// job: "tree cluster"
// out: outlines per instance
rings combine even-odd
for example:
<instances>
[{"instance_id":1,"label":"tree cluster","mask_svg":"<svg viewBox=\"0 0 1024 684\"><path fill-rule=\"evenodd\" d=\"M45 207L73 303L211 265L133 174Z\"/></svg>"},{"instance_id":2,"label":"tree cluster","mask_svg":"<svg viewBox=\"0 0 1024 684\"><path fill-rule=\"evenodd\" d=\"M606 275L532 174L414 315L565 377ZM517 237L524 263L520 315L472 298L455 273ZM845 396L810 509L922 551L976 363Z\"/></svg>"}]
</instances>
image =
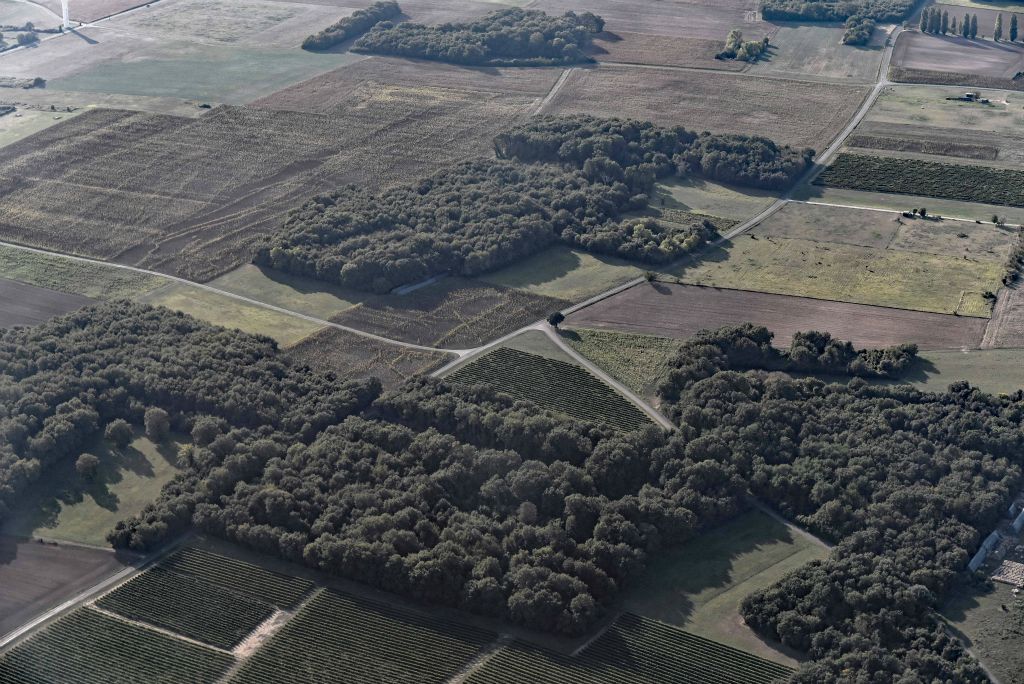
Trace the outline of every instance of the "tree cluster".
<instances>
[{"instance_id":1,"label":"tree cluster","mask_svg":"<svg viewBox=\"0 0 1024 684\"><path fill-rule=\"evenodd\" d=\"M765 189L784 189L790 187L812 163L814 151L809 149L799 150L779 145L764 137L692 132L680 126L668 128L637 120L576 115L535 117L496 136L494 144L498 158L532 162L557 163L582 169L602 168L609 177L621 177L633 187L641 188L658 178L696 174L712 180Z\"/></svg>"},{"instance_id":2,"label":"tree cluster","mask_svg":"<svg viewBox=\"0 0 1024 684\"><path fill-rule=\"evenodd\" d=\"M806 565L744 600L742 613L747 623L763 634L809 654L814 660L793 678L799 682L937 681L982 682L988 679L962 646L937 624L932 614L982 539L1000 518L1022 484L1022 396L997 399L958 383L942 394L926 394L907 386L872 386L859 379L830 386L817 379L799 379L738 369L757 368L770 339L762 329L748 327L705 334L688 347L687 372L678 374L660 391L691 448L697 444L735 466L746 479L753 494L818 535L837 544L829 558Z\"/></svg>"},{"instance_id":3,"label":"tree cluster","mask_svg":"<svg viewBox=\"0 0 1024 684\"><path fill-rule=\"evenodd\" d=\"M503 66L546 66L594 61L584 52L590 47L593 35L603 31L604 20L588 11L580 14L569 12L560 17L550 16L541 11L510 8L496 11L476 20L465 23L449 23L433 26L411 23L403 23L396 25L383 24L376 26L357 41L353 49L362 52L435 60L470 65Z\"/></svg>"},{"instance_id":4,"label":"tree cluster","mask_svg":"<svg viewBox=\"0 0 1024 684\"><path fill-rule=\"evenodd\" d=\"M761 11L764 19L774 21L795 21L842 22L852 16L858 16L870 18L880 23L888 23L899 22L910 14L915 4L913 0L762 0Z\"/></svg>"},{"instance_id":5,"label":"tree cluster","mask_svg":"<svg viewBox=\"0 0 1024 684\"><path fill-rule=\"evenodd\" d=\"M866 45L870 42L875 29L876 23L872 18L854 15L847 19L845 23L845 31L842 38L842 43L848 45Z\"/></svg>"},{"instance_id":6,"label":"tree cluster","mask_svg":"<svg viewBox=\"0 0 1024 684\"><path fill-rule=\"evenodd\" d=\"M306 38L303 42L301 48L307 50L324 50L363 34L379 23L398 17L401 13L400 5L394 0L379 0L367 8L358 10L321 31Z\"/></svg>"},{"instance_id":7,"label":"tree cluster","mask_svg":"<svg viewBox=\"0 0 1024 684\"><path fill-rule=\"evenodd\" d=\"M767 50L769 43L769 36L765 36L760 40L744 41L741 30L732 29L727 36L723 50L715 55L716 59L735 59L752 63L757 61L762 54Z\"/></svg>"}]
</instances>

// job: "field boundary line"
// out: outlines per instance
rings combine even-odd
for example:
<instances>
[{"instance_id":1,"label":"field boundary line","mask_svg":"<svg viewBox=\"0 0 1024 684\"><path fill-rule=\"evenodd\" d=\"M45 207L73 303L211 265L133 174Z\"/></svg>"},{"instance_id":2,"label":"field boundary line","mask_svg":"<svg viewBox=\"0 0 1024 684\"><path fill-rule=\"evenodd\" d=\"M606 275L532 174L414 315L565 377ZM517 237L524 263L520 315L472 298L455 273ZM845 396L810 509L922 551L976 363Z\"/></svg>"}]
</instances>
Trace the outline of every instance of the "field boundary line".
<instances>
[{"instance_id":1,"label":"field boundary line","mask_svg":"<svg viewBox=\"0 0 1024 684\"><path fill-rule=\"evenodd\" d=\"M608 617L607 622L590 637L574 650L570 654L571 657L577 657L615 625L620 617L625 614L625 611L617 611Z\"/></svg>"},{"instance_id":2,"label":"field boundary line","mask_svg":"<svg viewBox=\"0 0 1024 684\"><path fill-rule=\"evenodd\" d=\"M495 655L513 642L513 635L506 633L502 633L492 642L486 645L475 654L473 658L447 680L445 684L464 684L466 680L487 664Z\"/></svg>"},{"instance_id":3,"label":"field boundary line","mask_svg":"<svg viewBox=\"0 0 1024 684\"><path fill-rule=\"evenodd\" d=\"M208 644L199 640L186 636L168 629L151 624L141 620L127 617L113 611L100 607L94 601L88 603L85 607L112 618L137 627L162 634L170 638L208 649L227 655L233 655L232 651Z\"/></svg>"},{"instance_id":4,"label":"field boundary line","mask_svg":"<svg viewBox=\"0 0 1024 684\"><path fill-rule=\"evenodd\" d=\"M179 277L125 264L121 264L39 248L4 241L0 241L0 246L92 265L118 269L143 274L194 287L273 311L318 324L325 327L330 327L388 344L420 351L449 353L462 357L471 353L474 349L444 349L395 340L282 307L215 287L205 283L200 283Z\"/></svg>"},{"instance_id":5,"label":"field boundary line","mask_svg":"<svg viewBox=\"0 0 1024 684\"><path fill-rule=\"evenodd\" d=\"M830 551L834 548L834 545L824 540L786 518L759 499L753 496L749 496L748 501L756 508L778 522L786 526L787 528L808 539L820 547Z\"/></svg>"},{"instance_id":6,"label":"field boundary line","mask_svg":"<svg viewBox=\"0 0 1024 684\"><path fill-rule=\"evenodd\" d=\"M574 67L568 67L562 71L558 78L547 93L536 106L530 116L536 116L542 113L543 109L548 105L569 78L570 74L574 71Z\"/></svg>"}]
</instances>

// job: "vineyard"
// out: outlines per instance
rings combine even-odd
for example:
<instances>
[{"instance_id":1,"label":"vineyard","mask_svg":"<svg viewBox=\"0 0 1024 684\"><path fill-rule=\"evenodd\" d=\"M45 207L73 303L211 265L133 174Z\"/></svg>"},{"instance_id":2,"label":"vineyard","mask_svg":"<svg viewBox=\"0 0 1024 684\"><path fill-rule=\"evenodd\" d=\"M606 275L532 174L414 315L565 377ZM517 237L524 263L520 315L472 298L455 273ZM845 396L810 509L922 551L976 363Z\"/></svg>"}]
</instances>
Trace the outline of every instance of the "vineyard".
<instances>
[{"instance_id":1,"label":"vineyard","mask_svg":"<svg viewBox=\"0 0 1024 684\"><path fill-rule=\"evenodd\" d=\"M597 422L625 431L639 429L651 424L645 414L611 388L582 368L567 362L550 359L513 349L500 348L457 370L447 378L453 381L468 384L484 383L492 385L515 398L530 401L545 409L562 413L579 420Z\"/></svg>"},{"instance_id":2,"label":"vineyard","mask_svg":"<svg viewBox=\"0 0 1024 684\"><path fill-rule=\"evenodd\" d=\"M377 684L381 682L419 684L442 683L462 667L483 646L496 638L495 634L465 626L427 617L378 603L361 600L325 589L316 596L279 632L251 657L233 680L233 684L303 684L313 681L324 681L324 672L338 667L343 670L346 684Z\"/></svg>"},{"instance_id":3,"label":"vineyard","mask_svg":"<svg viewBox=\"0 0 1024 684\"><path fill-rule=\"evenodd\" d=\"M85 607L68 615L27 641L0 657L0 684L150 684L211 684L217 681L234 661L229 655L166 636L157 632L110 617Z\"/></svg>"},{"instance_id":4,"label":"vineyard","mask_svg":"<svg viewBox=\"0 0 1024 684\"><path fill-rule=\"evenodd\" d=\"M998 169L987 167L940 163L928 161L849 154L840 154L832 164L815 180L815 184L849 189L915 195L1010 206L1024 206L1024 171Z\"/></svg>"},{"instance_id":5,"label":"vineyard","mask_svg":"<svg viewBox=\"0 0 1024 684\"><path fill-rule=\"evenodd\" d=\"M664 682L679 684L765 684L789 676L793 671L784 666L691 634L657 621L625 614L603 635L578 656L570 657L519 644L501 650L467 680L468 684L506 684L510 682L547 682L551 684L652 684Z\"/></svg>"},{"instance_id":6,"label":"vineyard","mask_svg":"<svg viewBox=\"0 0 1024 684\"><path fill-rule=\"evenodd\" d=\"M232 649L275 611L270 605L247 598L200 579L181 574L159 567L155 567L131 580L98 601L97 606L128 618L141 621L223 649Z\"/></svg>"},{"instance_id":7,"label":"vineyard","mask_svg":"<svg viewBox=\"0 0 1024 684\"><path fill-rule=\"evenodd\" d=\"M292 609L313 587L313 583L307 580L273 572L256 565L199 549L185 548L161 563L162 567L180 574L187 574L236 593L246 594L253 599L270 603L282 609Z\"/></svg>"}]
</instances>

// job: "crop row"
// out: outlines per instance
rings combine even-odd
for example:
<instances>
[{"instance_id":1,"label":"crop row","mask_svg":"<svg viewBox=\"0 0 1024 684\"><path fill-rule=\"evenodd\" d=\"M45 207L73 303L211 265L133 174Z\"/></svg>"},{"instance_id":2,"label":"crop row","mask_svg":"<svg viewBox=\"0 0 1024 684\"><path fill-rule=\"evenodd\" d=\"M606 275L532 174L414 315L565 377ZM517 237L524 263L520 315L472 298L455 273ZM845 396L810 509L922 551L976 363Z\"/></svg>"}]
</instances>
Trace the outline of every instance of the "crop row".
<instances>
[{"instance_id":1,"label":"crop row","mask_svg":"<svg viewBox=\"0 0 1024 684\"><path fill-rule=\"evenodd\" d=\"M489 384L517 399L530 401L546 409L559 412L580 420L594 422L627 431L638 429L650 424L644 413L608 386L584 369L573 364L507 348L501 348L457 370L449 378L454 381L468 384L483 383Z\"/></svg>"},{"instance_id":2,"label":"crop row","mask_svg":"<svg viewBox=\"0 0 1024 684\"><path fill-rule=\"evenodd\" d=\"M1000 169L981 166L951 164L911 159L892 158L853 154L840 154L832 164L815 180L815 184L859 190L915 195L1010 206L1024 206L1024 171Z\"/></svg>"},{"instance_id":3,"label":"crop row","mask_svg":"<svg viewBox=\"0 0 1024 684\"><path fill-rule=\"evenodd\" d=\"M679 684L763 684L789 676L792 672L789 668L653 620L627 614L579 656L570 657L519 644L501 650L468 679L469 684L503 684L522 681L542 681L552 684L639 684L670 681Z\"/></svg>"},{"instance_id":4,"label":"crop row","mask_svg":"<svg viewBox=\"0 0 1024 684\"><path fill-rule=\"evenodd\" d=\"M126 583L97 602L100 607L128 618L141 621L223 649L232 649L258 626L273 614L274 608L268 604L255 601L195 577L181 574L156 566Z\"/></svg>"},{"instance_id":5,"label":"crop row","mask_svg":"<svg viewBox=\"0 0 1024 684\"><path fill-rule=\"evenodd\" d=\"M333 672L347 684L376 684L380 682L419 684L442 683L462 667L482 646L495 638L495 634L377 603L357 599L325 589L313 598L285 627L253 655L233 680L233 684L305 684L311 681L326 681L323 673Z\"/></svg>"},{"instance_id":6,"label":"crop row","mask_svg":"<svg viewBox=\"0 0 1024 684\"><path fill-rule=\"evenodd\" d=\"M88 608L83 608L68 615L0 657L0 684L139 684L207 684L217 681L235 660L229 655L176 639L136 625L130 624Z\"/></svg>"},{"instance_id":7,"label":"crop row","mask_svg":"<svg viewBox=\"0 0 1024 684\"><path fill-rule=\"evenodd\" d=\"M268 602L282 609L291 609L314 587L312 582L305 579L274 572L257 565L195 548L184 548L161 563L164 568L182 574L190 575L262 602Z\"/></svg>"}]
</instances>

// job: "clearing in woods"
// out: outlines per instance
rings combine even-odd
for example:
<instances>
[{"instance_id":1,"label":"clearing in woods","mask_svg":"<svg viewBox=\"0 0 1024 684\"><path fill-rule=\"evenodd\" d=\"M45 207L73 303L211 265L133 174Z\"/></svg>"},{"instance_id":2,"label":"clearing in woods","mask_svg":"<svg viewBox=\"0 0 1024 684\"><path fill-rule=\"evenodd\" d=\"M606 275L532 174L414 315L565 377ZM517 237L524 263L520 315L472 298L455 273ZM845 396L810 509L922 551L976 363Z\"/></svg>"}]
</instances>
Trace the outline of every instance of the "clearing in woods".
<instances>
[{"instance_id":1,"label":"clearing in woods","mask_svg":"<svg viewBox=\"0 0 1024 684\"><path fill-rule=\"evenodd\" d=\"M1024 388L1024 349L961 349L963 350L921 351L914 366L901 376L898 382L911 384L922 390L939 392L944 391L954 382L965 381L985 392L996 394L1010 394Z\"/></svg>"},{"instance_id":2,"label":"clearing in woods","mask_svg":"<svg viewBox=\"0 0 1024 684\"><path fill-rule=\"evenodd\" d=\"M695 634L789 665L796 665L792 652L778 644L768 644L746 627L739 613L740 602L749 594L769 586L791 571L811 561L824 559L828 553L825 545L793 530L760 510L751 510L675 549L660 555L649 563L647 570L623 596L623 606L628 611L675 625Z\"/></svg>"}]
</instances>

